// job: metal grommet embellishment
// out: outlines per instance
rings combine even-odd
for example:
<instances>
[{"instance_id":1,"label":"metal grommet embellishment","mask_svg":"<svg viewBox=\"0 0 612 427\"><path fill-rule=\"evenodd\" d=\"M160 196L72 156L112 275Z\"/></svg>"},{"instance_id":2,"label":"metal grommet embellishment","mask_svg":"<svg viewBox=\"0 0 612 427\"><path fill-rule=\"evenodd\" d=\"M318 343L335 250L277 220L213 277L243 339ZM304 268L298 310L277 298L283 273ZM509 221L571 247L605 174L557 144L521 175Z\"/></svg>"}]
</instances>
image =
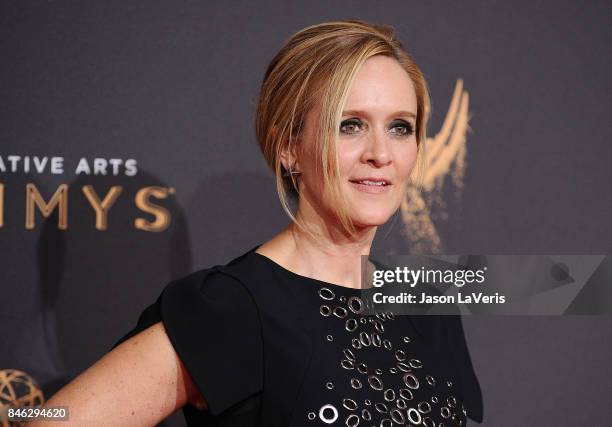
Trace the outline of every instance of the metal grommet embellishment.
<instances>
[{"instance_id":1,"label":"metal grommet embellishment","mask_svg":"<svg viewBox=\"0 0 612 427\"><path fill-rule=\"evenodd\" d=\"M364 310L363 304L362 300L358 297L354 296L350 296L352 297L349 297L347 305L348 305L350 311L356 314L361 314Z\"/></svg>"},{"instance_id":2,"label":"metal grommet embellishment","mask_svg":"<svg viewBox=\"0 0 612 427\"><path fill-rule=\"evenodd\" d=\"M390 414L391 418L394 423L399 424L401 425L405 423L405 418L403 414L399 409L395 408L390 410Z\"/></svg>"},{"instance_id":3,"label":"metal grommet embellishment","mask_svg":"<svg viewBox=\"0 0 612 427\"><path fill-rule=\"evenodd\" d=\"M319 413L319 417L323 422L327 424L331 424L335 422L338 418L338 411L333 405L329 404L325 404L320 408ZM331 412L331 414L328 413Z\"/></svg>"},{"instance_id":4,"label":"metal grommet embellishment","mask_svg":"<svg viewBox=\"0 0 612 427\"><path fill-rule=\"evenodd\" d=\"M384 327L382 323L378 320L376 320L372 323L374 323L376 330L380 333L384 333Z\"/></svg>"},{"instance_id":5,"label":"metal grommet embellishment","mask_svg":"<svg viewBox=\"0 0 612 427\"><path fill-rule=\"evenodd\" d=\"M420 360L416 359L410 359L410 361L408 362L411 367L417 369L422 368L422 364Z\"/></svg>"},{"instance_id":6,"label":"metal grommet embellishment","mask_svg":"<svg viewBox=\"0 0 612 427\"><path fill-rule=\"evenodd\" d=\"M347 316L348 313L346 309L345 308L340 306L336 306L335 308L334 306L333 313L334 315L339 318L343 318Z\"/></svg>"},{"instance_id":7,"label":"metal grommet embellishment","mask_svg":"<svg viewBox=\"0 0 612 427\"><path fill-rule=\"evenodd\" d=\"M388 406L381 402L376 402L375 405L376 410L381 413L387 413L388 411Z\"/></svg>"},{"instance_id":8,"label":"metal grommet embellishment","mask_svg":"<svg viewBox=\"0 0 612 427\"><path fill-rule=\"evenodd\" d=\"M412 400L413 398L413 394L411 390L404 388L403 388L399 390L399 394L402 399L407 400Z\"/></svg>"},{"instance_id":9,"label":"metal grommet embellishment","mask_svg":"<svg viewBox=\"0 0 612 427\"><path fill-rule=\"evenodd\" d=\"M361 349L362 347L362 345L359 339L355 338L353 339L352 340L352 346L356 349Z\"/></svg>"},{"instance_id":10,"label":"metal grommet embellishment","mask_svg":"<svg viewBox=\"0 0 612 427\"><path fill-rule=\"evenodd\" d=\"M419 388L419 381L417 377L414 374L410 373L406 373L403 378L404 382L408 388L412 389L414 390Z\"/></svg>"},{"instance_id":11,"label":"metal grommet embellishment","mask_svg":"<svg viewBox=\"0 0 612 427\"><path fill-rule=\"evenodd\" d=\"M449 408L445 406L442 406L440 410L441 416L446 419L451 417L451 412Z\"/></svg>"},{"instance_id":12,"label":"metal grommet embellishment","mask_svg":"<svg viewBox=\"0 0 612 427\"><path fill-rule=\"evenodd\" d=\"M326 337L327 341L331 341L329 342L333 341L333 336L331 335L327 335Z\"/></svg>"},{"instance_id":13,"label":"metal grommet embellishment","mask_svg":"<svg viewBox=\"0 0 612 427\"><path fill-rule=\"evenodd\" d=\"M403 361L406 359L406 355L404 351L399 349L395 351L395 356L398 361Z\"/></svg>"},{"instance_id":14,"label":"metal grommet embellishment","mask_svg":"<svg viewBox=\"0 0 612 427\"><path fill-rule=\"evenodd\" d=\"M455 397L453 396L451 396L447 398L447 403L449 407L453 408L457 407L457 401Z\"/></svg>"},{"instance_id":15,"label":"metal grommet embellishment","mask_svg":"<svg viewBox=\"0 0 612 427\"><path fill-rule=\"evenodd\" d=\"M326 387L328 390L332 390L334 387L334 386L333 382L328 382L326 383Z\"/></svg>"},{"instance_id":16,"label":"metal grommet embellishment","mask_svg":"<svg viewBox=\"0 0 612 427\"><path fill-rule=\"evenodd\" d=\"M412 407L408 409L407 414L408 419L411 423L416 424L420 424L422 420L422 416L421 415L416 409Z\"/></svg>"},{"instance_id":17,"label":"metal grommet embellishment","mask_svg":"<svg viewBox=\"0 0 612 427\"><path fill-rule=\"evenodd\" d=\"M328 288L320 288L318 292L319 295L322 299L327 300L333 300L335 296L335 295L332 290L331 290Z\"/></svg>"},{"instance_id":18,"label":"metal grommet embellishment","mask_svg":"<svg viewBox=\"0 0 612 427\"><path fill-rule=\"evenodd\" d=\"M405 400L401 398L400 398L396 400L396 405L398 409L404 410L407 408L407 404Z\"/></svg>"},{"instance_id":19,"label":"metal grommet embellishment","mask_svg":"<svg viewBox=\"0 0 612 427\"><path fill-rule=\"evenodd\" d=\"M360 363L357 368L358 371L363 374L366 374L368 371L367 365L364 363Z\"/></svg>"},{"instance_id":20,"label":"metal grommet embellishment","mask_svg":"<svg viewBox=\"0 0 612 427\"><path fill-rule=\"evenodd\" d=\"M362 418L366 421L368 421L372 419L370 411L366 409L363 409L362 412Z\"/></svg>"},{"instance_id":21,"label":"metal grommet embellishment","mask_svg":"<svg viewBox=\"0 0 612 427\"><path fill-rule=\"evenodd\" d=\"M410 337L406 336L405 337L404 335L403 340L406 343L410 343L411 341Z\"/></svg>"},{"instance_id":22,"label":"metal grommet embellishment","mask_svg":"<svg viewBox=\"0 0 612 427\"><path fill-rule=\"evenodd\" d=\"M351 385L353 389L360 389L362 388L362 384L360 380L356 378L352 378L350 381Z\"/></svg>"},{"instance_id":23,"label":"metal grommet embellishment","mask_svg":"<svg viewBox=\"0 0 612 427\"><path fill-rule=\"evenodd\" d=\"M393 422L390 419L386 418L382 420L380 424L380 427L391 427L393 426Z\"/></svg>"},{"instance_id":24,"label":"metal grommet embellishment","mask_svg":"<svg viewBox=\"0 0 612 427\"><path fill-rule=\"evenodd\" d=\"M359 338L363 346L367 347L371 345L371 339L369 335L365 332L361 332L359 335Z\"/></svg>"},{"instance_id":25,"label":"metal grommet embellishment","mask_svg":"<svg viewBox=\"0 0 612 427\"><path fill-rule=\"evenodd\" d=\"M383 341L383 345L387 350L391 350L392 348L392 344L389 339L384 339Z\"/></svg>"},{"instance_id":26,"label":"metal grommet embellishment","mask_svg":"<svg viewBox=\"0 0 612 427\"><path fill-rule=\"evenodd\" d=\"M345 324L345 328L348 332L352 332L356 330L358 328L358 324L357 320L353 318L348 318L350 319L347 319Z\"/></svg>"},{"instance_id":27,"label":"metal grommet embellishment","mask_svg":"<svg viewBox=\"0 0 612 427\"><path fill-rule=\"evenodd\" d=\"M435 424L435 423L431 418L427 417L425 417L422 422L424 427L436 427Z\"/></svg>"},{"instance_id":28,"label":"metal grommet embellishment","mask_svg":"<svg viewBox=\"0 0 612 427\"><path fill-rule=\"evenodd\" d=\"M355 427L359 425L360 420L359 416L355 414L352 414L348 416L345 423L347 427Z\"/></svg>"},{"instance_id":29,"label":"metal grommet embellishment","mask_svg":"<svg viewBox=\"0 0 612 427\"><path fill-rule=\"evenodd\" d=\"M354 369L354 362L350 360L346 359L343 359L341 362L341 366L345 369L351 370L349 369Z\"/></svg>"},{"instance_id":30,"label":"metal grommet embellishment","mask_svg":"<svg viewBox=\"0 0 612 427\"><path fill-rule=\"evenodd\" d=\"M428 402L424 401L420 402L419 402L417 406L418 411L424 414L431 412L431 406Z\"/></svg>"},{"instance_id":31,"label":"metal grommet embellishment","mask_svg":"<svg viewBox=\"0 0 612 427\"><path fill-rule=\"evenodd\" d=\"M353 400L349 398L344 398L342 403L345 408L352 411L357 409L358 407L357 403Z\"/></svg>"},{"instance_id":32,"label":"metal grommet embellishment","mask_svg":"<svg viewBox=\"0 0 612 427\"><path fill-rule=\"evenodd\" d=\"M316 414L313 412L309 412L307 416L310 421L314 420L316 418Z\"/></svg>"},{"instance_id":33,"label":"metal grommet embellishment","mask_svg":"<svg viewBox=\"0 0 612 427\"><path fill-rule=\"evenodd\" d=\"M356 361L356 357L355 354L349 349L347 348L343 350L343 352L344 356L349 360L354 361L352 362Z\"/></svg>"},{"instance_id":34,"label":"metal grommet embellishment","mask_svg":"<svg viewBox=\"0 0 612 427\"><path fill-rule=\"evenodd\" d=\"M320 308L320 313L321 315L326 317L331 315L332 311L330 307L327 305L321 305Z\"/></svg>"},{"instance_id":35,"label":"metal grommet embellishment","mask_svg":"<svg viewBox=\"0 0 612 427\"><path fill-rule=\"evenodd\" d=\"M398 370L405 372L411 372L411 369L406 363L402 362L398 362L397 365L396 364Z\"/></svg>"},{"instance_id":36,"label":"metal grommet embellishment","mask_svg":"<svg viewBox=\"0 0 612 427\"><path fill-rule=\"evenodd\" d=\"M427 382L430 386L435 386L435 378L433 376L429 375L428 374L425 378Z\"/></svg>"},{"instance_id":37,"label":"metal grommet embellishment","mask_svg":"<svg viewBox=\"0 0 612 427\"><path fill-rule=\"evenodd\" d=\"M383 383L381 379L378 376L374 375L369 375L368 378L368 382L371 388L379 391L383 389Z\"/></svg>"},{"instance_id":38,"label":"metal grommet embellishment","mask_svg":"<svg viewBox=\"0 0 612 427\"><path fill-rule=\"evenodd\" d=\"M372 345L373 345L376 347L381 347L382 343L382 341L380 337L381 336L376 333L372 333L371 336Z\"/></svg>"},{"instance_id":39,"label":"metal grommet embellishment","mask_svg":"<svg viewBox=\"0 0 612 427\"><path fill-rule=\"evenodd\" d=\"M393 389L389 388L386 390L385 390L383 395L385 400L388 401L393 401L395 398L395 392Z\"/></svg>"},{"instance_id":40,"label":"metal grommet embellishment","mask_svg":"<svg viewBox=\"0 0 612 427\"><path fill-rule=\"evenodd\" d=\"M345 296L340 296L339 299L340 302L345 303L347 299L346 298Z\"/></svg>"}]
</instances>

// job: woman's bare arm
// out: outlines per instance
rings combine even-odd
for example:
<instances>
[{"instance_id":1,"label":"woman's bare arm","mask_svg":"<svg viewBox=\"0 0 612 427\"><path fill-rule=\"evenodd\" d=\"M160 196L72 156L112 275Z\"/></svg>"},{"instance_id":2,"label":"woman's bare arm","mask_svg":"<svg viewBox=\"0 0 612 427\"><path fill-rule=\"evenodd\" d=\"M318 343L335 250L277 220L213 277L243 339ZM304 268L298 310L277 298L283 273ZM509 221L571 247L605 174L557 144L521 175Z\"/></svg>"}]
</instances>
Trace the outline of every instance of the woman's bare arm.
<instances>
[{"instance_id":1,"label":"woman's bare arm","mask_svg":"<svg viewBox=\"0 0 612 427\"><path fill-rule=\"evenodd\" d=\"M62 427L75 426L153 426L189 402L200 409L206 409L205 403L175 351L166 333L162 323L158 322L116 347L59 391L46 403L44 407L68 406L69 422L61 422ZM45 422L37 421L28 425L33 427L58 426L58 422Z\"/></svg>"}]
</instances>

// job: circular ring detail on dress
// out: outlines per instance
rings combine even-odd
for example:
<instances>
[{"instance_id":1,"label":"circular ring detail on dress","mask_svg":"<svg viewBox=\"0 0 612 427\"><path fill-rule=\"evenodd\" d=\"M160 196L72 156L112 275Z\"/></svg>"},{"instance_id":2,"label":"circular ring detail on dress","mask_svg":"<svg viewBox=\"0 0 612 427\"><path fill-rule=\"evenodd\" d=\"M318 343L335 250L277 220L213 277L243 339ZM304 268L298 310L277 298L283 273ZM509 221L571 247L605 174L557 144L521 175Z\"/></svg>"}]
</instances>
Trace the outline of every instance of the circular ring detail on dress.
<instances>
[{"instance_id":1,"label":"circular ring detail on dress","mask_svg":"<svg viewBox=\"0 0 612 427\"><path fill-rule=\"evenodd\" d=\"M378 376L374 375L369 375L368 378L368 382L372 389L377 390L379 391L383 389L383 383L381 379Z\"/></svg>"},{"instance_id":2,"label":"circular ring detail on dress","mask_svg":"<svg viewBox=\"0 0 612 427\"><path fill-rule=\"evenodd\" d=\"M329 404L325 404L320 408L319 413L319 417L323 422L327 424L331 424L335 422L338 418L338 411L333 405ZM331 414L328 413L331 412Z\"/></svg>"},{"instance_id":3,"label":"circular ring detail on dress","mask_svg":"<svg viewBox=\"0 0 612 427\"><path fill-rule=\"evenodd\" d=\"M388 411L388 406L381 402L377 402L375 405L376 410L381 413L387 413Z\"/></svg>"},{"instance_id":4,"label":"circular ring detail on dress","mask_svg":"<svg viewBox=\"0 0 612 427\"><path fill-rule=\"evenodd\" d=\"M399 390L399 394L402 399L407 400L412 400L413 398L413 394L411 390L404 388L403 388Z\"/></svg>"},{"instance_id":5,"label":"circular ring detail on dress","mask_svg":"<svg viewBox=\"0 0 612 427\"><path fill-rule=\"evenodd\" d=\"M336 306L335 308L334 306L333 313L334 315L339 318L343 318L347 316L348 313L346 309L345 308L340 306Z\"/></svg>"},{"instance_id":6,"label":"circular ring detail on dress","mask_svg":"<svg viewBox=\"0 0 612 427\"><path fill-rule=\"evenodd\" d=\"M372 419L370 411L366 409L363 409L362 412L362 418L366 421L368 421Z\"/></svg>"},{"instance_id":7,"label":"circular ring detail on dress","mask_svg":"<svg viewBox=\"0 0 612 427\"><path fill-rule=\"evenodd\" d=\"M352 414L348 416L345 423L347 426L348 427L355 427L359 425L360 420L359 416L355 414Z\"/></svg>"},{"instance_id":8,"label":"circular ring detail on dress","mask_svg":"<svg viewBox=\"0 0 612 427\"><path fill-rule=\"evenodd\" d=\"M325 300L333 300L335 296L335 295L332 290L329 289L324 287L319 289L318 293L321 298Z\"/></svg>"},{"instance_id":9,"label":"circular ring detail on dress","mask_svg":"<svg viewBox=\"0 0 612 427\"><path fill-rule=\"evenodd\" d=\"M392 427L393 425L393 421L387 418L386 418L382 420L380 424L380 427Z\"/></svg>"},{"instance_id":10,"label":"circular ring detail on dress","mask_svg":"<svg viewBox=\"0 0 612 427\"><path fill-rule=\"evenodd\" d=\"M351 370L349 369L354 369L354 362L350 360L346 359L343 359L341 362L341 366L345 369Z\"/></svg>"},{"instance_id":11,"label":"circular ring detail on dress","mask_svg":"<svg viewBox=\"0 0 612 427\"><path fill-rule=\"evenodd\" d=\"M343 398L343 406L347 409L352 411L357 409L358 405L355 401L349 398L345 398L344 400Z\"/></svg>"},{"instance_id":12,"label":"circular ring detail on dress","mask_svg":"<svg viewBox=\"0 0 612 427\"><path fill-rule=\"evenodd\" d=\"M378 320L375 320L374 323L376 329L380 334L384 333L384 327L382 323Z\"/></svg>"},{"instance_id":13,"label":"circular ring detail on dress","mask_svg":"<svg viewBox=\"0 0 612 427\"><path fill-rule=\"evenodd\" d=\"M355 338L353 339L352 340L352 346L356 349L361 349L362 347L362 345L359 339Z\"/></svg>"},{"instance_id":14,"label":"circular ring detail on dress","mask_svg":"<svg viewBox=\"0 0 612 427\"><path fill-rule=\"evenodd\" d=\"M416 359L410 359L410 361L408 362L411 367L417 369L422 368L422 363L420 360Z\"/></svg>"},{"instance_id":15,"label":"circular ring detail on dress","mask_svg":"<svg viewBox=\"0 0 612 427\"><path fill-rule=\"evenodd\" d=\"M425 377L428 384L432 386L435 386L435 378L433 377L434 376L428 375Z\"/></svg>"},{"instance_id":16,"label":"circular ring detail on dress","mask_svg":"<svg viewBox=\"0 0 612 427\"><path fill-rule=\"evenodd\" d=\"M417 377L412 373L406 373L403 378L404 382L405 383L407 387L414 390L419 388L419 381Z\"/></svg>"},{"instance_id":17,"label":"circular ring detail on dress","mask_svg":"<svg viewBox=\"0 0 612 427\"><path fill-rule=\"evenodd\" d=\"M401 398L400 398L396 400L396 405L398 409L404 410L407 408L407 404L405 400Z\"/></svg>"},{"instance_id":18,"label":"circular ring detail on dress","mask_svg":"<svg viewBox=\"0 0 612 427\"><path fill-rule=\"evenodd\" d=\"M326 341L331 341L329 342L333 341L333 336L331 335L327 335L326 339L328 340Z\"/></svg>"},{"instance_id":19,"label":"circular ring detail on dress","mask_svg":"<svg viewBox=\"0 0 612 427\"><path fill-rule=\"evenodd\" d=\"M356 314L361 314L364 310L363 304L362 300L358 297L354 296L350 296L347 304L349 308L349 310Z\"/></svg>"},{"instance_id":20,"label":"circular ring detail on dress","mask_svg":"<svg viewBox=\"0 0 612 427\"><path fill-rule=\"evenodd\" d=\"M406 359L406 355L404 351L400 349L399 349L395 351L395 356L398 361L403 361Z\"/></svg>"},{"instance_id":21,"label":"circular ring detail on dress","mask_svg":"<svg viewBox=\"0 0 612 427\"><path fill-rule=\"evenodd\" d=\"M332 311L330 307L327 305L321 305L320 308L320 313L321 315L326 317L331 315Z\"/></svg>"},{"instance_id":22,"label":"circular ring detail on dress","mask_svg":"<svg viewBox=\"0 0 612 427\"><path fill-rule=\"evenodd\" d=\"M424 427L436 427L435 424L435 423L431 418L427 417L425 417L422 422Z\"/></svg>"},{"instance_id":23,"label":"circular ring detail on dress","mask_svg":"<svg viewBox=\"0 0 612 427\"><path fill-rule=\"evenodd\" d=\"M362 388L362 384L360 380L356 378L352 378L350 381L351 385L353 389L360 389Z\"/></svg>"},{"instance_id":24,"label":"circular ring detail on dress","mask_svg":"<svg viewBox=\"0 0 612 427\"><path fill-rule=\"evenodd\" d=\"M344 354L346 358L354 362L355 360L356 362L356 358L355 354L349 349L347 348L343 350L343 354Z\"/></svg>"},{"instance_id":25,"label":"circular ring detail on dress","mask_svg":"<svg viewBox=\"0 0 612 427\"><path fill-rule=\"evenodd\" d=\"M312 421L313 420L316 418L316 414L313 412L309 412L307 418L308 416L308 419Z\"/></svg>"},{"instance_id":26,"label":"circular ring detail on dress","mask_svg":"<svg viewBox=\"0 0 612 427\"><path fill-rule=\"evenodd\" d=\"M431 412L431 406L428 402L424 401L420 402L419 402L417 406L418 411L424 414Z\"/></svg>"},{"instance_id":27,"label":"circular ring detail on dress","mask_svg":"<svg viewBox=\"0 0 612 427\"><path fill-rule=\"evenodd\" d=\"M365 332L361 332L359 335L359 338L363 346L367 347L371 345L371 339L369 335Z\"/></svg>"},{"instance_id":28,"label":"circular ring detail on dress","mask_svg":"<svg viewBox=\"0 0 612 427\"><path fill-rule=\"evenodd\" d=\"M440 410L441 416L446 419L451 417L451 412L449 408L445 406L442 406Z\"/></svg>"},{"instance_id":29,"label":"circular ring detail on dress","mask_svg":"<svg viewBox=\"0 0 612 427\"><path fill-rule=\"evenodd\" d=\"M368 371L367 365L364 363L360 363L357 368L358 371L363 374L366 374Z\"/></svg>"},{"instance_id":30,"label":"circular ring detail on dress","mask_svg":"<svg viewBox=\"0 0 612 427\"><path fill-rule=\"evenodd\" d=\"M348 318L350 319L347 319L345 324L345 328L348 332L352 332L356 330L358 328L358 324L357 320L353 318Z\"/></svg>"},{"instance_id":31,"label":"circular ring detail on dress","mask_svg":"<svg viewBox=\"0 0 612 427\"><path fill-rule=\"evenodd\" d=\"M406 363L402 362L398 362L397 365L396 365L399 370L405 372L411 372L411 369Z\"/></svg>"},{"instance_id":32,"label":"circular ring detail on dress","mask_svg":"<svg viewBox=\"0 0 612 427\"><path fill-rule=\"evenodd\" d=\"M395 398L395 392L393 389L389 388L385 390L383 395L385 400L388 401L393 401Z\"/></svg>"},{"instance_id":33,"label":"circular ring detail on dress","mask_svg":"<svg viewBox=\"0 0 612 427\"><path fill-rule=\"evenodd\" d=\"M326 383L326 387L328 390L332 390L334 387L334 386L333 382L328 382Z\"/></svg>"},{"instance_id":34,"label":"circular ring detail on dress","mask_svg":"<svg viewBox=\"0 0 612 427\"><path fill-rule=\"evenodd\" d=\"M390 410L390 414L392 421L397 424L401 425L405 423L405 418L403 414L399 409L395 408Z\"/></svg>"},{"instance_id":35,"label":"circular ring detail on dress","mask_svg":"<svg viewBox=\"0 0 612 427\"><path fill-rule=\"evenodd\" d=\"M384 339L383 341L383 345L386 349L391 350L392 348L392 344L389 339Z\"/></svg>"},{"instance_id":36,"label":"circular ring detail on dress","mask_svg":"<svg viewBox=\"0 0 612 427\"><path fill-rule=\"evenodd\" d=\"M376 347L381 347L382 343L382 341L380 335L376 333L372 333L371 336L372 345L373 345Z\"/></svg>"},{"instance_id":37,"label":"circular ring detail on dress","mask_svg":"<svg viewBox=\"0 0 612 427\"><path fill-rule=\"evenodd\" d=\"M422 418L421 414L414 408L412 407L408 409L407 414L408 420L412 423L417 425L421 423L422 419Z\"/></svg>"}]
</instances>

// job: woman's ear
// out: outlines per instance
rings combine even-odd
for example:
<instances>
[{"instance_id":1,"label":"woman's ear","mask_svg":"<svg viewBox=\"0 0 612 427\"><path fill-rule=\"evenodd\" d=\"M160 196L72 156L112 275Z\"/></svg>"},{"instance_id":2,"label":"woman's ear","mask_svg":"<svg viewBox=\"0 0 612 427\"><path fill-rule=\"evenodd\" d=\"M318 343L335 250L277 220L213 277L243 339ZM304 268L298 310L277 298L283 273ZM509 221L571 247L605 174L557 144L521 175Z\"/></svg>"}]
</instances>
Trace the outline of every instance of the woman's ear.
<instances>
[{"instance_id":1,"label":"woman's ear","mask_svg":"<svg viewBox=\"0 0 612 427\"><path fill-rule=\"evenodd\" d=\"M297 157L297 150L296 145L294 141L285 145L281 152L281 161L285 170L299 171L300 170Z\"/></svg>"}]
</instances>

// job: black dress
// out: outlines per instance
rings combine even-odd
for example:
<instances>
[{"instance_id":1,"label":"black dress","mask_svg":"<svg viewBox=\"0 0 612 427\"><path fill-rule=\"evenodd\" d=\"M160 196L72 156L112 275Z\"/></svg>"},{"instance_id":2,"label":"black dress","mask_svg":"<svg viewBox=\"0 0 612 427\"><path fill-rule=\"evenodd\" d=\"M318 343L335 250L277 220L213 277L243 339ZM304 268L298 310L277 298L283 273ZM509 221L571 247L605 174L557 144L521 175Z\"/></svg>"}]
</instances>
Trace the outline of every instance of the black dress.
<instances>
[{"instance_id":1,"label":"black dress","mask_svg":"<svg viewBox=\"0 0 612 427\"><path fill-rule=\"evenodd\" d=\"M161 320L172 344L208 405L209 411L201 411L191 405L182 407L188 426L290 426L382 426L403 425L446 426L466 424L466 415L479 422L483 421L481 393L466 346L460 316L396 316L391 313L380 313L375 316L362 314L361 290L349 288L298 275L255 251L259 245L225 265L200 270L167 285L155 303L146 308L139 318L137 326L117 342L115 346Z\"/></svg>"}]
</instances>

